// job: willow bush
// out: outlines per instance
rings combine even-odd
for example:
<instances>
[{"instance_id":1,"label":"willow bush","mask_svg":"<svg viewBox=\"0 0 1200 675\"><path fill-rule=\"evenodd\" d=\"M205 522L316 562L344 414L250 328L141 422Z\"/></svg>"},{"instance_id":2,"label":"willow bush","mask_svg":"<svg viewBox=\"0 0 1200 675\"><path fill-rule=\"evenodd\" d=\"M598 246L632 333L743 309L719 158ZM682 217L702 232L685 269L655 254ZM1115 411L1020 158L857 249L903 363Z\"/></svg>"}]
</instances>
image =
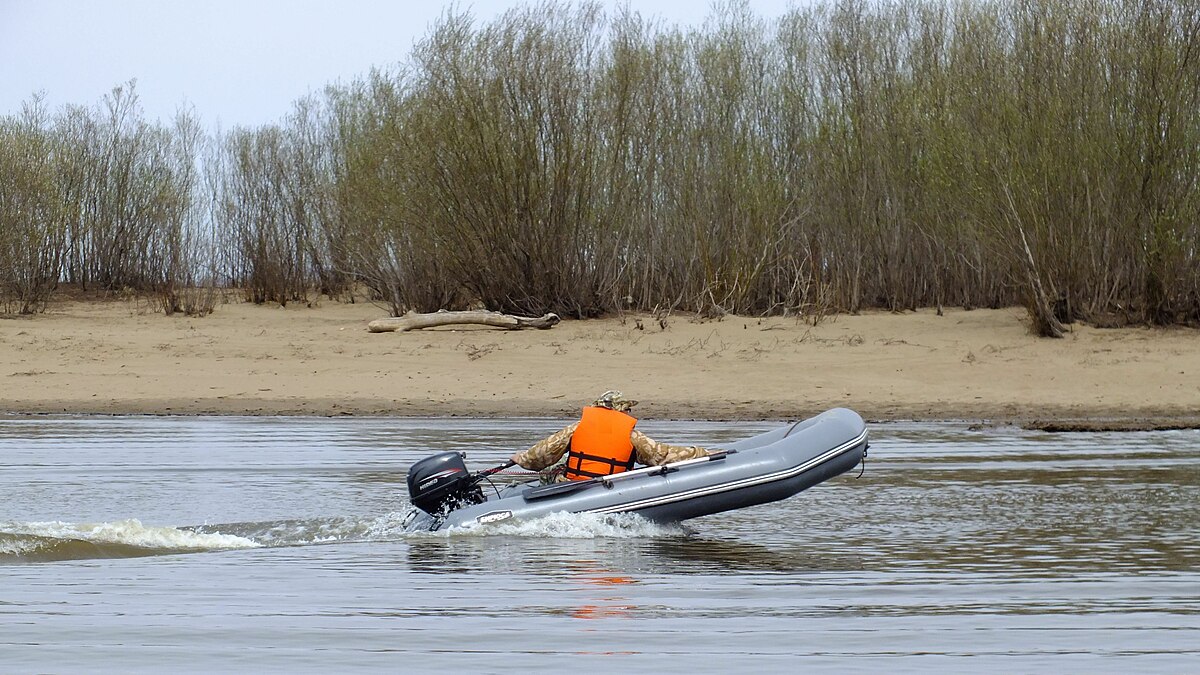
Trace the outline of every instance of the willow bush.
<instances>
[{"instance_id":1,"label":"willow bush","mask_svg":"<svg viewBox=\"0 0 1200 675\"><path fill-rule=\"evenodd\" d=\"M212 151L207 145L208 140L193 114L181 110L168 132L170 151L166 164L170 179L160 200L161 210L156 222L151 256L144 273L150 280L150 291L157 299L163 312L168 315L179 313L191 316L203 316L213 311L219 296L218 289L222 284L218 263L219 257L216 237L210 225L209 207L214 200L204 198L205 183L200 158Z\"/></svg>"},{"instance_id":2,"label":"willow bush","mask_svg":"<svg viewBox=\"0 0 1200 675\"><path fill-rule=\"evenodd\" d=\"M283 305L290 301L306 301L310 283L306 275L307 231L303 220L296 218L289 184L292 179L290 149L286 146L284 133L278 126L258 129L237 129L224 138L228 162L221 191L223 209L219 217L226 238L223 248L231 253L228 274L233 283L245 290L247 300L257 303L274 302Z\"/></svg>"},{"instance_id":3,"label":"willow bush","mask_svg":"<svg viewBox=\"0 0 1200 675\"><path fill-rule=\"evenodd\" d=\"M46 112L39 99L34 99L25 105L22 114L15 118L0 120L0 307L5 312L32 313L43 309L61 274L65 240L60 213L62 201L54 166L54 138L46 129Z\"/></svg>"},{"instance_id":4,"label":"willow bush","mask_svg":"<svg viewBox=\"0 0 1200 675\"><path fill-rule=\"evenodd\" d=\"M1200 323L1200 0L996 0L883 2L844 0L762 19L744 2L719 5L702 27L667 26L625 8L607 16L597 4L546 3L515 9L488 23L449 12L402 62L304 99L278 124L213 133L200 140L186 121L165 127L141 120L132 91L119 88L97 109L70 107L53 116L5 118L4 162L21 169L4 175L2 242L9 260L36 238L50 252L39 289L63 280L99 287L167 288L168 277L185 286L201 278L244 288L250 301L283 303L322 294L352 299L357 284L397 312L478 306L514 312L591 316L624 310L807 315L867 309L1027 306L1036 332L1053 336L1078 319L1102 325Z\"/></svg>"},{"instance_id":5,"label":"willow bush","mask_svg":"<svg viewBox=\"0 0 1200 675\"><path fill-rule=\"evenodd\" d=\"M143 121L135 91L131 84L114 88L98 109L68 108L57 126L65 153L61 165L69 198L66 203L69 216L66 223L70 243L65 271L66 279L85 288L147 290L156 287L167 250L163 242L181 210L186 210L190 196L187 185L181 185L180 162L173 146L176 140L170 128Z\"/></svg>"},{"instance_id":6,"label":"willow bush","mask_svg":"<svg viewBox=\"0 0 1200 675\"><path fill-rule=\"evenodd\" d=\"M407 66L358 83L356 117L373 121L356 142L353 168L341 180L372 188L343 196L342 209L361 209L370 201L389 204L386 217L375 211L366 240L391 272L371 276L396 311L477 302L497 309L589 315L626 308L762 313L1027 305L1039 333L1054 334L1070 321L1175 323L1196 320L1197 11L1195 2L1042 1L1010 3L846 3L793 10L770 25L741 4L722 5L703 27L685 30L656 24L626 10L607 20L591 5L514 10L486 26L451 14L417 48Z\"/></svg>"},{"instance_id":7,"label":"willow bush","mask_svg":"<svg viewBox=\"0 0 1200 675\"><path fill-rule=\"evenodd\" d=\"M607 309L614 257L610 223L604 222L599 107L595 102L600 42L600 14L594 6L568 12L547 5L510 12L475 33L462 20L450 19L415 49L410 128L398 131L414 135L404 151L410 172L405 186L409 217L432 235L428 255L435 256L468 297L492 308L530 313L553 309L575 316L594 315Z\"/></svg>"},{"instance_id":8,"label":"willow bush","mask_svg":"<svg viewBox=\"0 0 1200 675\"><path fill-rule=\"evenodd\" d=\"M408 118L412 111L411 96L377 72L369 81L329 93L336 122L334 201L341 225L340 254L354 272L354 277L369 288L376 298L388 303L397 315L409 309L428 311L457 308L465 304L441 252L435 230L419 217L412 195L416 173L412 168L410 154L419 141L411 135L416 125Z\"/></svg>"}]
</instances>

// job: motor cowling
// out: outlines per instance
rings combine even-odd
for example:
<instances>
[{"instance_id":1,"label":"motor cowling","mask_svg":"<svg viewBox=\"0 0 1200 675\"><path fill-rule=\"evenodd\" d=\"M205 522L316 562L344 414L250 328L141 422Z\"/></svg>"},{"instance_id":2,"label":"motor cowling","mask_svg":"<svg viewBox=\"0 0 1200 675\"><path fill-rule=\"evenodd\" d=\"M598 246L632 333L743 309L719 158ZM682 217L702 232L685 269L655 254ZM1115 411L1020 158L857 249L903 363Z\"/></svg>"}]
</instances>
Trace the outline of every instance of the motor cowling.
<instances>
[{"instance_id":1,"label":"motor cowling","mask_svg":"<svg viewBox=\"0 0 1200 675\"><path fill-rule=\"evenodd\" d=\"M465 465L462 454L455 452L444 452L423 459L411 466L407 476L407 483L411 502L415 507L432 515L444 514L463 505L482 503L484 499L480 488Z\"/></svg>"}]
</instances>

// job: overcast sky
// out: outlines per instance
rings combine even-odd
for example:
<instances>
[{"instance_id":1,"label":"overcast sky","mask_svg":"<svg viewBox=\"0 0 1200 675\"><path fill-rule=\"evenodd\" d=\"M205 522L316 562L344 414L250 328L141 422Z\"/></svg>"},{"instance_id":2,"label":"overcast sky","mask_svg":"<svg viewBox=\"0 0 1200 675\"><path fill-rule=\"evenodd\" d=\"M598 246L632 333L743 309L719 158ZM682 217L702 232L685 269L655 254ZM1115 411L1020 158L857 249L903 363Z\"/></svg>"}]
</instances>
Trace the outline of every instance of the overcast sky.
<instances>
[{"instance_id":1,"label":"overcast sky","mask_svg":"<svg viewBox=\"0 0 1200 675\"><path fill-rule=\"evenodd\" d=\"M0 115L17 113L34 92L43 92L52 110L66 103L93 105L115 86L134 78L146 118L168 121L182 104L191 104L207 125L257 125L276 121L289 112L293 101L336 80L348 81L376 66L388 66L405 59L414 41L422 37L452 3L435 0L422 2L365 0L0 0ZM671 23L702 25L712 5L706 0L643 0L628 3L638 12ZM515 0L477 0L457 3L483 22L522 2ZM749 5L759 16L774 17L784 12L795 0L750 0Z\"/></svg>"}]
</instances>

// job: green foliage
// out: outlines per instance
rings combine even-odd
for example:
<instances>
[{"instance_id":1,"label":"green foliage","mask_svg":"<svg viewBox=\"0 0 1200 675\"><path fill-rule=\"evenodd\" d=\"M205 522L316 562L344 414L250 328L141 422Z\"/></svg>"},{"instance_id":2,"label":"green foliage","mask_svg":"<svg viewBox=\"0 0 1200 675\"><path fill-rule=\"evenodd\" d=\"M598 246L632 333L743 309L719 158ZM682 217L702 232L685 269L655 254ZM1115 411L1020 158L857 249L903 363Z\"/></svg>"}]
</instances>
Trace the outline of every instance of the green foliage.
<instances>
[{"instance_id":1,"label":"green foliage","mask_svg":"<svg viewBox=\"0 0 1200 675\"><path fill-rule=\"evenodd\" d=\"M54 171L54 139L45 130L45 111L39 99L27 103L20 117L0 120L0 307L6 312L32 313L43 309L58 280L61 270L64 238L60 214L62 201Z\"/></svg>"},{"instance_id":2,"label":"green foliage","mask_svg":"<svg viewBox=\"0 0 1200 675\"><path fill-rule=\"evenodd\" d=\"M371 200L389 206L350 230L391 267L368 276L399 312L480 302L495 309L587 315L629 307L690 310L706 314L853 311L868 307L902 309L953 304L969 307L1026 304L1043 334L1079 317L1102 322L1194 322L1197 314L1197 60L1196 2L874 3L852 1L790 12L771 26L737 3L720 7L702 29L662 28L626 10L606 22L591 4L565 12L553 4L511 12L490 25L476 26L467 15L449 15L419 47L407 68L374 76L338 93L340 101L355 100L354 118L372 120L350 144L358 152L342 181L364 188L341 194L349 211Z\"/></svg>"},{"instance_id":3,"label":"green foliage","mask_svg":"<svg viewBox=\"0 0 1200 675\"><path fill-rule=\"evenodd\" d=\"M448 13L399 68L378 71L300 102L280 124L232 131L204 142L184 122L167 129L140 121L132 91L117 88L101 110L69 108L48 123L45 115L4 121L6 167L0 233L10 259L33 231L56 252L32 267L43 270L39 289L61 279L106 287L172 287L165 279L221 279L259 302L306 301L313 292L349 298L357 282L398 312L479 306L505 311L590 316L624 309L820 315L834 311L1026 305L1038 333L1057 334L1070 321L1200 323L1200 0L1045 0L941 2L845 0L796 10L768 23L739 1L719 5L703 28L664 27L626 9L607 17L595 3L530 5L481 25L465 13ZM207 147L201 181L194 170Z\"/></svg>"}]
</instances>

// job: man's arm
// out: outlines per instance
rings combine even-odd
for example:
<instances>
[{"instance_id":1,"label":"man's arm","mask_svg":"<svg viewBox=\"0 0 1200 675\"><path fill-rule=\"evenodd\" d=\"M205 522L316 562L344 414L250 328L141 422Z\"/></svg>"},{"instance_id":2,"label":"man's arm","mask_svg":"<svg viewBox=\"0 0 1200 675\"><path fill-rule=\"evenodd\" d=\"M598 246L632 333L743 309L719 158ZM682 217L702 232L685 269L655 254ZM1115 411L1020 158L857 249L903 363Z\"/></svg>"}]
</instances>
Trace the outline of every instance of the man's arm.
<instances>
[{"instance_id":1,"label":"man's arm","mask_svg":"<svg viewBox=\"0 0 1200 675\"><path fill-rule=\"evenodd\" d=\"M534 471L538 471L552 465L559 460L569 447L570 440L579 423L574 423L546 438L536 443L528 449L514 454L511 459L523 468Z\"/></svg>"},{"instance_id":2,"label":"man's arm","mask_svg":"<svg viewBox=\"0 0 1200 675\"><path fill-rule=\"evenodd\" d=\"M701 457L707 456L708 450L697 446L677 446L655 441L635 429L631 434L631 439L637 454L637 460L642 464L656 466Z\"/></svg>"}]
</instances>

